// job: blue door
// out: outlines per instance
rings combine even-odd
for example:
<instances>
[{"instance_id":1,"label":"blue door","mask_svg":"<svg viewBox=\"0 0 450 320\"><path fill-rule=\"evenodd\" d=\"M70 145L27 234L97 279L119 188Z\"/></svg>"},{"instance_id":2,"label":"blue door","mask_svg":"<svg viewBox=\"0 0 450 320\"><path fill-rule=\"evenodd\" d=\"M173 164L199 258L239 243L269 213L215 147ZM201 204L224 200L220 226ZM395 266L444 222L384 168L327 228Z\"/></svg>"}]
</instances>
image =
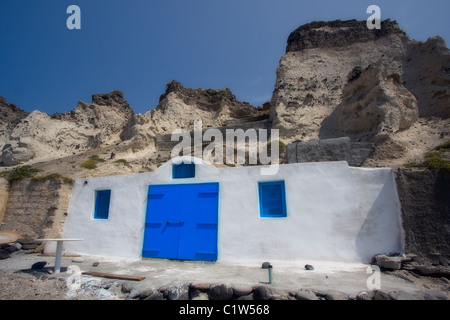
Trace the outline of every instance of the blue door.
<instances>
[{"instance_id":1,"label":"blue door","mask_svg":"<svg viewBox=\"0 0 450 320\"><path fill-rule=\"evenodd\" d=\"M198 184L156 185L149 185L143 249L143 257L174 259L216 261L217 257L218 204L218 183L202 183Z\"/></svg>"}]
</instances>

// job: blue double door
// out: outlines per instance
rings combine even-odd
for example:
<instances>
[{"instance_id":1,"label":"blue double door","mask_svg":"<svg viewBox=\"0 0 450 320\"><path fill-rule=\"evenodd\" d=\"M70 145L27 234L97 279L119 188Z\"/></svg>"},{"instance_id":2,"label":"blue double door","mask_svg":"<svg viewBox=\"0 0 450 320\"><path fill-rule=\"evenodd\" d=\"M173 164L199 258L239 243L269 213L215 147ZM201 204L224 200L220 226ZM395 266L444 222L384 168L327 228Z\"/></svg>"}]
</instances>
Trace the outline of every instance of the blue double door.
<instances>
[{"instance_id":1,"label":"blue double door","mask_svg":"<svg viewBox=\"0 0 450 320\"><path fill-rule=\"evenodd\" d=\"M200 183L198 184L154 185L149 186L143 249L142 256L152 258L213 261L217 260L218 208L218 199L219 183Z\"/></svg>"}]
</instances>

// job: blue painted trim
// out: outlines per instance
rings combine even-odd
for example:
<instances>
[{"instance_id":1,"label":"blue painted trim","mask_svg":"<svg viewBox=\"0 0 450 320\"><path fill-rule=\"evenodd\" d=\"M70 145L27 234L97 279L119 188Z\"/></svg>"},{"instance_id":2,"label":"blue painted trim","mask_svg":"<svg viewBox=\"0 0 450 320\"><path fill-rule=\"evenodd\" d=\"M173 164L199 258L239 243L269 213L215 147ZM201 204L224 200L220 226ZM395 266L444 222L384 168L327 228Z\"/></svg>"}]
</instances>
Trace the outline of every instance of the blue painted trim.
<instances>
[{"instance_id":1,"label":"blue painted trim","mask_svg":"<svg viewBox=\"0 0 450 320\"><path fill-rule=\"evenodd\" d=\"M287 216L286 203L285 189L285 185L284 181L274 181L270 182L258 182L259 199L260 217L265 218L282 218ZM268 204L264 205L265 201L267 204L267 196L268 198L267 189L265 193L265 188L271 186L279 186L280 198L280 202L277 207L281 209L281 213L274 214L269 212L271 208Z\"/></svg>"},{"instance_id":2,"label":"blue painted trim","mask_svg":"<svg viewBox=\"0 0 450 320\"><path fill-rule=\"evenodd\" d=\"M96 199L95 204L94 219L99 219L104 220L108 219L109 215L109 211L111 194L111 190L98 190L100 191L96 191Z\"/></svg>"},{"instance_id":3,"label":"blue painted trim","mask_svg":"<svg viewBox=\"0 0 450 320\"><path fill-rule=\"evenodd\" d=\"M143 242L142 257L170 259L214 261L218 260L218 221L219 199L219 182L209 182L207 183L149 185L145 227Z\"/></svg>"},{"instance_id":4,"label":"blue painted trim","mask_svg":"<svg viewBox=\"0 0 450 320\"><path fill-rule=\"evenodd\" d=\"M185 163L183 162L179 164L173 164L172 171L172 178L175 179L190 178L194 178L195 176L195 164L193 163Z\"/></svg>"}]
</instances>

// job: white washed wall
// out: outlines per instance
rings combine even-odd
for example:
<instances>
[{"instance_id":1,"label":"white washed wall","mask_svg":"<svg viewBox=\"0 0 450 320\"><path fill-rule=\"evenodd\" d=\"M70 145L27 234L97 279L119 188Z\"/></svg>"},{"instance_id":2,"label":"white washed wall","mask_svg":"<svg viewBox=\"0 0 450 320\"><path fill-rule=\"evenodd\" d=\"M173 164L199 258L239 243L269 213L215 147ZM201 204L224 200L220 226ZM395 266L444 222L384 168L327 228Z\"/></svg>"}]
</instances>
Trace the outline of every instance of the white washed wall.
<instances>
[{"instance_id":1,"label":"white washed wall","mask_svg":"<svg viewBox=\"0 0 450 320\"><path fill-rule=\"evenodd\" d=\"M196 179L172 179L172 163L168 162L154 172L128 175L76 180L64 228L64 237L85 238L83 242L67 242L65 248L75 253L136 258L141 256L147 199L148 185L209 182L219 182L218 262L240 264L248 264L270 261L302 262L315 261L368 262L374 254L403 250L400 206L395 185L394 172L390 169L366 169L349 167L346 162L330 162L281 165L276 176L260 176L260 167L216 168L197 159L198 164L196 168ZM285 180L286 192L287 218L259 218L258 182ZM93 220L95 190L112 189L109 220Z\"/></svg>"}]
</instances>

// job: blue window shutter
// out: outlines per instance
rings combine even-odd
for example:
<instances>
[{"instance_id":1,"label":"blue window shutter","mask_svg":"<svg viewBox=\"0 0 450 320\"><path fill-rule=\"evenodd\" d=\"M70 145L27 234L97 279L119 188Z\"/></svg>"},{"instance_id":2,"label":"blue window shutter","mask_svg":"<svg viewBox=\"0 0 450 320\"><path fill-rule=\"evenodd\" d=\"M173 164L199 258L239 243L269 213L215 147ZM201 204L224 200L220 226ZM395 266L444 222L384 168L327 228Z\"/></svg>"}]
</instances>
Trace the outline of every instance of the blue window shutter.
<instances>
[{"instance_id":1,"label":"blue window shutter","mask_svg":"<svg viewBox=\"0 0 450 320\"><path fill-rule=\"evenodd\" d=\"M284 181L278 181L276 182L267 182L259 183L260 217L286 217L286 213L285 190Z\"/></svg>"},{"instance_id":2,"label":"blue window shutter","mask_svg":"<svg viewBox=\"0 0 450 320\"><path fill-rule=\"evenodd\" d=\"M195 164L189 164L181 163L179 164L174 164L173 167L173 179L188 178L194 178L195 176Z\"/></svg>"},{"instance_id":3,"label":"blue window shutter","mask_svg":"<svg viewBox=\"0 0 450 320\"><path fill-rule=\"evenodd\" d=\"M110 202L111 190L103 190L101 191L97 191L96 194L96 199L94 217L96 219L108 219Z\"/></svg>"}]
</instances>

